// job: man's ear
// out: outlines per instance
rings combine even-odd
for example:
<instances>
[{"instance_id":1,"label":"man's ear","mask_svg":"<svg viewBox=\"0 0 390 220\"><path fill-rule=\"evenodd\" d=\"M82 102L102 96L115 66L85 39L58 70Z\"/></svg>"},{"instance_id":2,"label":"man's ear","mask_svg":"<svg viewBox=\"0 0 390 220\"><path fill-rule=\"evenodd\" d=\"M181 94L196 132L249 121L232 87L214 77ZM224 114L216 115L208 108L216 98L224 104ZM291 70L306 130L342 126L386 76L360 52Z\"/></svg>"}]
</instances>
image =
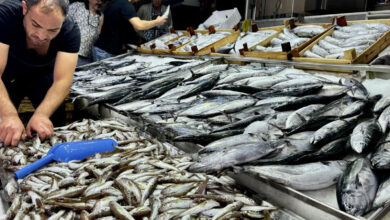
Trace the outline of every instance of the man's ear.
<instances>
[{"instance_id":1,"label":"man's ear","mask_svg":"<svg viewBox=\"0 0 390 220\"><path fill-rule=\"evenodd\" d=\"M26 15L28 10L27 5L28 4L24 1L22 1L23 13L23 15Z\"/></svg>"}]
</instances>

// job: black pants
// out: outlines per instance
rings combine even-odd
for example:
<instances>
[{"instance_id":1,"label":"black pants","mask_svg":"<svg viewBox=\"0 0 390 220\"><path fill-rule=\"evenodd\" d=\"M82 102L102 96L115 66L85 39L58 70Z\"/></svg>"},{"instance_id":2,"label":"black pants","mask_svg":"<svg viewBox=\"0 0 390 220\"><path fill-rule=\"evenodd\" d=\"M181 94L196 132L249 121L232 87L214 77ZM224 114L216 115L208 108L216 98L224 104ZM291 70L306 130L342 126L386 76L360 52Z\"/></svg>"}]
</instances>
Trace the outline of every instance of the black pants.
<instances>
[{"instance_id":1,"label":"black pants","mask_svg":"<svg viewBox=\"0 0 390 220\"><path fill-rule=\"evenodd\" d=\"M47 92L53 83L53 73L50 74L45 74L35 75L34 78L30 77L21 79L22 78L17 78L3 79L6 88L12 102L16 108L18 108L23 98L27 96L36 110L46 95ZM52 122L55 127L64 125L66 116L65 111L65 106L63 102L50 118Z\"/></svg>"}]
</instances>

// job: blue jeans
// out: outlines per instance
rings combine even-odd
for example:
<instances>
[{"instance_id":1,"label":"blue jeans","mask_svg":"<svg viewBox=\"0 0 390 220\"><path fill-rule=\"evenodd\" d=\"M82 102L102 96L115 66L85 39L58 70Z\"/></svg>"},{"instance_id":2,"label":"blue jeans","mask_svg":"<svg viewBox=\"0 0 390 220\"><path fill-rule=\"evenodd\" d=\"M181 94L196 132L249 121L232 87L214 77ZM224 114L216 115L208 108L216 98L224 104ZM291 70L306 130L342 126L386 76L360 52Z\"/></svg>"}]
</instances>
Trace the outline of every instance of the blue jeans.
<instances>
[{"instance_id":1,"label":"blue jeans","mask_svg":"<svg viewBox=\"0 0 390 220\"><path fill-rule=\"evenodd\" d=\"M92 62L92 58L83 57L79 55L78 57L77 66L77 67L82 66L88 64Z\"/></svg>"},{"instance_id":2,"label":"blue jeans","mask_svg":"<svg viewBox=\"0 0 390 220\"><path fill-rule=\"evenodd\" d=\"M107 52L95 46L93 46L92 51L92 58L94 62L109 58L114 56L114 55Z\"/></svg>"}]
</instances>

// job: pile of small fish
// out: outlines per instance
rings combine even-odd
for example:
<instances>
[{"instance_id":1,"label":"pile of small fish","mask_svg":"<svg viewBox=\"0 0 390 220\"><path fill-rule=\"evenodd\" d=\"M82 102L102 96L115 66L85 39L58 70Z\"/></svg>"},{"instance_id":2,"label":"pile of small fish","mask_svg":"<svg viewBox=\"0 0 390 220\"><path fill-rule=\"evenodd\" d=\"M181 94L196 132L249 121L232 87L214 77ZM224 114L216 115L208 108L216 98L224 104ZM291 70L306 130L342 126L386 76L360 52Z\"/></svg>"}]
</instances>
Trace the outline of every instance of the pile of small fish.
<instances>
[{"instance_id":1,"label":"pile of small fish","mask_svg":"<svg viewBox=\"0 0 390 220\"><path fill-rule=\"evenodd\" d=\"M124 124L114 120L103 120L97 121L86 119L80 122L76 122L63 127L55 127L53 136L48 140L41 142L38 136L34 137L33 139L20 142L17 147L0 147L0 158L2 161L2 166L5 170L13 172L23 167L28 164L37 160L45 156L52 146L60 143L87 140L98 139L111 138L117 141L123 141L132 138L134 130L135 129L123 128ZM130 132L132 133L125 133Z\"/></svg>"},{"instance_id":2,"label":"pile of small fish","mask_svg":"<svg viewBox=\"0 0 390 220\"><path fill-rule=\"evenodd\" d=\"M148 219L260 219L268 216L272 218L288 214L263 200L260 205L234 188L235 181L229 177L225 176L218 177L200 173L190 173L185 170L193 164L191 157L185 156L170 146L139 134L124 124L114 120L106 120L100 121L84 120L55 130L57 137L60 130L64 139L72 140L77 137L74 133L85 135L79 139L99 138L94 132L104 131L100 136L116 137L118 144L115 151L92 156L82 161L71 161L67 163L53 163L16 182L12 181L7 184L6 190L12 203L6 214L6 219L133 219L137 218Z\"/></svg>"},{"instance_id":3,"label":"pile of small fish","mask_svg":"<svg viewBox=\"0 0 390 220\"><path fill-rule=\"evenodd\" d=\"M221 31L216 31L218 32L207 34L197 33L196 35L197 37L196 38L185 45L179 48L178 51L184 51L191 52L193 46L197 46L197 49L200 50L208 46L209 45L214 43L232 34L231 32Z\"/></svg>"},{"instance_id":4,"label":"pile of small fish","mask_svg":"<svg viewBox=\"0 0 390 220\"><path fill-rule=\"evenodd\" d=\"M156 48L159 49L169 49L166 43L172 40L181 36L183 36L184 32L178 31L179 32L172 33L168 33L154 40L148 42L140 46L143 48L147 49L151 49L151 45L155 44Z\"/></svg>"},{"instance_id":5,"label":"pile of small fish","mask_svg":"<svg viewBox=\"0 0 390 220\"><path fill-rule=\"evenodd\" d=\"M243 44L247 44L248 48L250 48L256 45L265 40L271 36L277 33L277 31L273 30L260 30L262 31L252 32L244 32L240 33L240 37L233 43L231 43L217 50L218 53L240 54L239 50L243 48Z\"/></svg>"},{"instance_id":6,"label":"pile of small fish","mask_svg":"<svg viewBox=\"0 0 390 220\"><path fill-rule=\"evenodd\" d=\"M260 45L255 47L255 51L274 52L282 52L282 48L281 45L285 43L289 42L291 46L291 50L299 46L309 40L313 37L325 31L325 29L321 26L313 25L309 25L307 26L301 26L297 27L292 30L286 27L283 30L279 35L271 40L270 45L269 47L265 47Z\"/></svg>"},{"instance_id":7,"label":"pile of small fish","mask_svg":"<svg viewBox=\"0 0 390 220\"><path fill-rule=\"evenodd\" d=\"M307 50L304 54L305 57L319 58L336 59L344 59L344 52L351 49L355 49L357 55L361 54L365 50L385 33L390 30L390 26L380 23L354 23L347 26L339 27L341 26L336 26L331 36L327 36L323 39L318 41L318 44L313 46L311 50Z\"/></svg>"}]
</instances>

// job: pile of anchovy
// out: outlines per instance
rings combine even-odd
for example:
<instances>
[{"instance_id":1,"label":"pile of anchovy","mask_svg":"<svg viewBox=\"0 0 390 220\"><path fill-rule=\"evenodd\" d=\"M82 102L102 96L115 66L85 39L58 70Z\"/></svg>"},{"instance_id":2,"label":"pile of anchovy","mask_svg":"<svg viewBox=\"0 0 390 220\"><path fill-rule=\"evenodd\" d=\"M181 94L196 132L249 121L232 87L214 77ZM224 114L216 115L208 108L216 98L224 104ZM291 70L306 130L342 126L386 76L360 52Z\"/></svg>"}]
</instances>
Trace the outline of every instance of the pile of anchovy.
<instances>
[{"instance_id":1,"label":"pile of anchovy","mask_svg":"<svg viewBox=\"0 0 390 220\"><path fill-rule=\"evenodd\" d=\"M163 144L153 139L142 136L124 124L115 120L104 120L100 121L84 120L56 129L54 137L66 141L112 137L117 140L118 144L115 151L92 156L82 161L72 161L68 163L53 163L46 166L18 181L10 181L5 188L12 204L7 212L6 219L133 219L137 218L150 219L231 219L257 218L280 216L283 212L270 204L264 201L259 205L252 199L241 193L234 186L236 181L226 176L218 177L201 173L190 173L185 170L194 163L190 157L182 155L169 145ZM39 146L51 144L47 141Z\"/></svg>"}]
</instances>

